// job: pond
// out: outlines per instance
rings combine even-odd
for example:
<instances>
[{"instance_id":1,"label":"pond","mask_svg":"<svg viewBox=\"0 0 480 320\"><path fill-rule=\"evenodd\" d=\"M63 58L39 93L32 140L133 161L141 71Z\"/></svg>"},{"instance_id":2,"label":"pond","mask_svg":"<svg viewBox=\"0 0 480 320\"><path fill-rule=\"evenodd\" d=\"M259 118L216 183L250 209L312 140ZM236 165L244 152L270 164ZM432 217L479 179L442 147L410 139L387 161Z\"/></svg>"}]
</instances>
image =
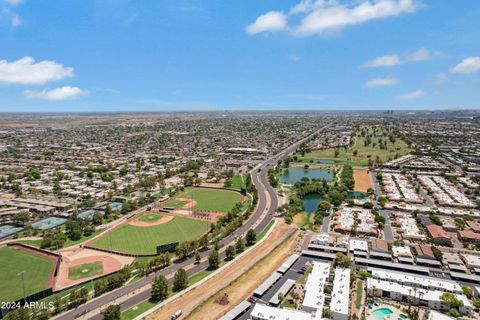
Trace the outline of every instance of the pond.
<instances>
[{"instance_id":1,"label":"pond","mask_svg":"<svg viewBox=\"0 0 480 320\"><path fill-rule=\"evenodd\" d=\"M315 212L318 205L323 199L323 196L320 194L312 194L306 196L302 199L303 201L305 212L307 212L307 214L311 214L311 213Z\"/></svg>"},{"instance_id":2,"label":"pond","mask_svg":"<svg viewBox=\"0 0 480 320\"><path fill-rule=\"evenodd\" d=\"M315 179L319 180L322 179L329 181L333 180L332 179L333 173L330 169L315 169L293 168L289 168L283 170L279 177L281 183L286 184L294 184L300 180L305 177L309 178L310 180Z\"/></svg>"},{"instance_id":3,"label":"pond","mask_svg":"<svg viewBox=\"0 0 480 320\"><path fill-rule=\"evenodd\" d=\"M318 205L324 198L321 194L311 194L302 198L302 199L304 206L305 212L310 215L310 214L315 212ZM366 194L359 192L353 191L355 192L348 192L347 197L349 199L360 199L365 198Z\"/></svg>"},{"instance_id":4,"label":"pond","mask_svg":"<svg viewBox=\"0 0 480 320\"><path fill-rule=\"evenodd\" d=\"M328 164L332 164L336 163L336 161L331 159L315 159L314 158L313 163Z\"/></svg>"}]
</instances>

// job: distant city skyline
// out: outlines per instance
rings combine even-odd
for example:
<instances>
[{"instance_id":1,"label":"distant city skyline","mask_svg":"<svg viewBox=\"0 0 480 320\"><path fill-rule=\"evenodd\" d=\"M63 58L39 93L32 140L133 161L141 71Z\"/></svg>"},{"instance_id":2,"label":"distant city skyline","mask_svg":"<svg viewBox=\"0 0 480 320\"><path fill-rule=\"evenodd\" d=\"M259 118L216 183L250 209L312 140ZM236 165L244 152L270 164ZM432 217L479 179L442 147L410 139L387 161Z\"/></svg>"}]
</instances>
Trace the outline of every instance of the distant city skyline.
<instances>
[{"instance_id":1,"label":"distant city skyline","mask_svg":"<svg viewBox=\"0 0 480 320\"><path fill-rule=\"evenodd\" d=\"M480 33L480 3L475 0L456 1L410 0L341 0L241 1L235 2L170 0L147 3L127 0L50 2L37 2L30 0L0 0L0 112L90 112L268 110L423 110L476 109L480 107Z\"/></svg>"}]
</instances>

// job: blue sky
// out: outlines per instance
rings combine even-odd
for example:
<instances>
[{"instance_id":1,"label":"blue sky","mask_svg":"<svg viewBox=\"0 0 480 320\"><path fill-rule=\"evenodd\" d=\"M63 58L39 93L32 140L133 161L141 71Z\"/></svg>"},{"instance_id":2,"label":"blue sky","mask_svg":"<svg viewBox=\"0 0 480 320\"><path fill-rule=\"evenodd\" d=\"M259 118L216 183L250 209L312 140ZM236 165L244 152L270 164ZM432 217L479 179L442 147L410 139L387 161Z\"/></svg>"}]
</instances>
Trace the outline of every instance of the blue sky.
<instances>
[{"instance_id":1,"label":"blue sky","mask_svg":"<svg viewBox=\"0 0 480 320\"><path fill-rule=\"evenodd\" d=\"M158 1L92 0L0 0L0 112L54 112L151 110L300 109L338 110L349 109L478 108L480 101L480 0L421 0L343 0L281 1L275 0L207 1L162 0Z\"/></svg>"}]
</instances>

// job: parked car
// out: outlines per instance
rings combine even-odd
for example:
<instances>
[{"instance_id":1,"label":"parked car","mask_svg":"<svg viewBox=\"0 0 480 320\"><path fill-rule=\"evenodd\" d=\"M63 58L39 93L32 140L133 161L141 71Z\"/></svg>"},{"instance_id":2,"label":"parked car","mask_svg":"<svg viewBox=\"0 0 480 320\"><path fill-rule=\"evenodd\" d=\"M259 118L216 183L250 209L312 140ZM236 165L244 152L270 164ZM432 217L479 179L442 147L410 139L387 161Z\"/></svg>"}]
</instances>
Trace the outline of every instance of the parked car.
<instances>
[{"instance_id":1,"label":"parked car","mask_svg":"<svg viewBox=\"0 0 480 320\"><path fill-rule=\"evenodd\" d=\"M177 310L171 317L171 320L175 320L179 319L182 314L182 311L181 310Z\"/></svg>"}]
</instances>

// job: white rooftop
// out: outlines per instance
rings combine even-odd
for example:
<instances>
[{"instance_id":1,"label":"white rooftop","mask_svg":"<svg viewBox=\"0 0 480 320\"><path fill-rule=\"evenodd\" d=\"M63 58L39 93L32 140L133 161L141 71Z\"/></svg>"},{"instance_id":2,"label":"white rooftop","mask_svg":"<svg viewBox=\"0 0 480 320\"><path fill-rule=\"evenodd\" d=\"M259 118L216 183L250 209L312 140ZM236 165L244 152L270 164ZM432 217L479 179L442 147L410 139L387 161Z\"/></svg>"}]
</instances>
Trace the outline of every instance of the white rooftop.
<instances>
[{"instance_id":1,"label":"white rooftop","mask_svg":"<svg viewBox=\"0 0 480 320\"><path fill-rule=\"evenodd\" d=\"M330 308L334 313L338 313L348 315L349 307L350 281L350 269L346 268L336 268L334 282L331 297L331 301Z\"/></svg>"},{"instance_id":2,"label":"white rooftop","mask_svg":"<svg viewBox=\"0 0 480 320\"><path fill-rule=\"evenodd\" d=\"M312 271L308 277L307 281L304 288L305 290L304 300L303 301L302 306L315 309L323 309L324 301L325 297L324 290L324 286L327 279L329 275L331 265L328 263L313 261L313 266Z\"/></svg>"},{"instance_id":3,"label":"white rooftop","mask_svg":"<svg viewBox=\"0 0 480 320\"><path fill-rule=\"evenodd\" d=\"M393 281L411 285L416 284L421 287L435 289L433 288L445 291L461 293L462 289L460 285L455 281L424 276L416 275L409 273L400 272L387 270L383 269L371 269L372 277L377 279L381 279L387 281Z\"/></svg>"},{"instance_id":4,"label":"white rooftop","mask_svg":"<svg viewBox=\"0 0 480 320\"><path fill-rule=\"evenodd\" d=\"M357 251L355 250L362 251L368 251L368 242L364 240L362 240L350 239L349 246L350 251Z\"/></svg>"},{"instance_id":5,"label":"white rooftop","mask_svg":"<svg viewBox=\"0 0 480 320\"><path fill-rule=\"evenodd\" d=\"M275 320L313 320L314 318L312 314L302 311L291 309L283 308L277 308L262 304L256 303L251 313L251 317L256 319Z\"/></svg>"}]
</instances>

